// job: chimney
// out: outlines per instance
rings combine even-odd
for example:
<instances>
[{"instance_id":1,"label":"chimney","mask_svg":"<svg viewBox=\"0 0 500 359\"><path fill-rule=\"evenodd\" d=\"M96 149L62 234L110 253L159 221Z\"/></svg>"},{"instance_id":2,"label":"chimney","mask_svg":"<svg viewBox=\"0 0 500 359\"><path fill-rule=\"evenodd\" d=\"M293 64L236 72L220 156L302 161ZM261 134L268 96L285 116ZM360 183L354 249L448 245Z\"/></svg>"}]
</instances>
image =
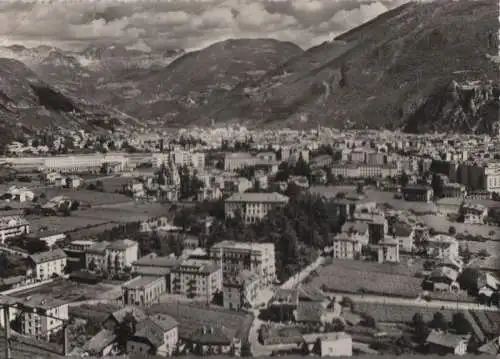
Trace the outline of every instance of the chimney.
<instances>
[{"instance_id":1,"label":"chimney","mask_svg":"<svg viewBox=\"0 0 500 359\"><path fill-rule=\"evenodd\" d=\"M67 324L64 324L63 330L64 338L63 348L64 352L64 356L68 356L69 354L69 343L68 332L68 328Z\"/></svg>"}]
</instances>

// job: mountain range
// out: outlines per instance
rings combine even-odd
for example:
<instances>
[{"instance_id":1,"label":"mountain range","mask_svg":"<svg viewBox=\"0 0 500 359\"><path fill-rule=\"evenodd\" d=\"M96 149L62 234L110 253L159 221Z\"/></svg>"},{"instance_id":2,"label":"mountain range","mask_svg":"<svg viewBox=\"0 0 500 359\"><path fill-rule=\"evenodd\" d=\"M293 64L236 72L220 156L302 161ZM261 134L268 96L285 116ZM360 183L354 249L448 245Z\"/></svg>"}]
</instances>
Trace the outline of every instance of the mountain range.
<instances>
[{"instance_id":1,"label":"mountain range","mask_svg":"<svg viewBox=\"0 0 500 359\"><path fill-rule=\"evenodd\" d=\"M81 51L67 51L47 46L29 49L18 45L0 48L0 57L12 58L0 60L0 122L27 127L44 127L53 115L54 123L84 125L84 119L96 109L108 117L115 117L124 112L138 123L172 126L223 124L238 122L251 127L310 127L319 124L347 128L388 128L420 133L434 131L477 133L490 133L498 130L499 91L498 20L498 4L496 0L458 1L443 1L408 3L390 11L323 44L304 50L292 43L269 39L232 39L216 43L198 51L186 52L181 49L153 50L141 41L134 45L93 46ZM77 120L67 121L68 113L75 113L75 108L86 113ZM30 121L23 120L19 113L29 113ZM50 88L51 104L45 103Z\"/></svg>"}]
</instances>

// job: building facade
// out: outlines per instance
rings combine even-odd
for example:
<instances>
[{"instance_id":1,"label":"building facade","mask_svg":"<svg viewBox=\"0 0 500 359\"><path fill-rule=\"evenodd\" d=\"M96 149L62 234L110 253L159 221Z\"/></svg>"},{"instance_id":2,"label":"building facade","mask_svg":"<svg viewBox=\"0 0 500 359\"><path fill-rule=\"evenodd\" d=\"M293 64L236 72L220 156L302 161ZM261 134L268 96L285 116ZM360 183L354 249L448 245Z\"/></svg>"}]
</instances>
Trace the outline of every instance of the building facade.
<instances>
[{"instance_id":1,"label":"building facade","mask_svg":"<svg viewBox=\"0 0 500 359\"><path fill-rule=\"evenodd\" d=\"M217 264L212 261L208 260L187 259L177 266L172 269L170 275L170 286L172 293L187 295L189 297L207 297L211 298L213 295L222 290L222 268Z\"/></svg>"},{"instance_id":2,"label":"building facade","mask_svg":"<svg viewBox=\"0 0 500 359\"><path fill-rule=\"evenodd\" d=\"M241 216L245 224L255 223L261 220L271 211L275 209L284 207L288 203L289 198L278 193L274 192L275 193L237 193L225 200L225 214L228 219L237 215Z\"/></svg>"},{"instance_id":3,"label":"building facade","mask_svg":"<svg viewBox=\"0 0 500 359\"><path fill-rule=\"evenodd\" d=\"M64 275L67 262L67 256L65 252L60 249L55 249L57 250L43 252L34 254L29 256L30 265L32 269L33 276L38 280L47 280L52 278L55 276L60 276Z\"/></svg>"},{"instance_id":4,"label":"building facade","mask_svg":"<svg viewBox=\"0 0 500 359\"><path fill-rule=\"evenodd\" d=\"M124 305L134 305L147 306L160 301L160 297L166 292L166 283L164 278L160 277L142 277L140 276L126 283L122 287L122 300Z\"/></svg>"},{"instance_id":5,"label":"building facade","mask_svg":"<svg viewBox=\"0 0 500 359\"><path fill-rule=\"evenodd\" d=\"M248 243L229 241L225 241L214 244L209 251L209 256L217 263L221 263L223 274L226 279L236 278L240 271L247 270L258 275L260 279L260 287L267 287L273 284L276 280L275 247L274 243Z\"/></svg>"},{"instance_id":6,"label":"building facade","mask_svg":"<svg viewBox=\"0 0 500 359\"><path fill-rule=\"evenodd\" d=\"M4 216L0 218L0 244L5 244L6 239L15 237L30 233L30 226L27 220L19 216Z\"/></svg>"}]
</instances>

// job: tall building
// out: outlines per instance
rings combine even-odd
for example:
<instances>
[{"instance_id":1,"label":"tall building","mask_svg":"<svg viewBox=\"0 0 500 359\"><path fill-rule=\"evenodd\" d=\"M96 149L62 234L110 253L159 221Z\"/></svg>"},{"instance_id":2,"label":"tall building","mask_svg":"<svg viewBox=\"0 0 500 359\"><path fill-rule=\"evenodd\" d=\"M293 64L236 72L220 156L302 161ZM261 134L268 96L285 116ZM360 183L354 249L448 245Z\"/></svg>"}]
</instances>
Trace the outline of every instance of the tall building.
<instances>
[{"instance_id":1,"label":"tall building","mask_svg":"<svg viewBox=\"0 0 500 359\"><path fill-rule=\"evenodd\" d=\"M225 213L226 217L230 218L238 214L241 216L245 224L255 223L261 220L271 211L275 209L284 207L288 203L289 198L278 193L274 192L275 193L237 193L233 195L225 200Z\"/></svg>"},{"instance_id":2,"label":"tall building","mask_svg":"<svg viewBox=\"0 0 500 359\"><path fill-rule=\"evenodd\" d=\"M26 298L20 302L22 310L21 320L23 332L26 335L38 338L49 339L51 335L56 333L63 329L63 323L69 319L68 310L68 304L59 300L43 295L34 295Z\"/></svg>"},{"instance_id":3,"label":"tall building","mask_svg":"<svg viewBox=\"0 0 500 359\"><path fill-rule=\"evenodd\" d=\"M187 259L177 266L172 269L170 275L170 286L172 293L184 294L190 297L208 297L210 298L216 293L222 289L222 268L217 264L210 260Z\"/></svg>"},{"instance_id":4,"label":"tall building","mask_svg":"<svg viewBox=\"0 0 500 359\"><path fill-rule=\"evenodd\" d=\"M131 267L133 262L135 262L138 258L138 243L131 240L126 239L122 240L118 240L111 243L107 242L100 242L85 250L85 256L86 268L93 270L99 270L109 272L118 272Z\"/></svg>"},{"instance_id":5,"label":"tall building","mask_svg":"<svg viewBox=\"0 0 500 359\"><path fill-rule=\"evenodd\" d=\"M267 287L273 284L276 280L275 253L275 247L274 243L249 243L229 241L224 241L213 245L209 252L209 256L215 261L221 263L224 276L227 279L235 279L241 271L248 270L258 275L260 279L260 287Z\"/></svg>"},{"instance_id":6,"label":"tall building","mask_svg":"<svg viewBox=\"0 0 500 359\"><path fill-rule=\"evenodd\" d=\"M29 261L35 278L41 280L46 280L50 279L54 276L61 276L64 274L67 263L67 256L65 252L60 249L55 249L57 250L48 251L34 254L29 256Z\"/></svg>"}]
</instances>

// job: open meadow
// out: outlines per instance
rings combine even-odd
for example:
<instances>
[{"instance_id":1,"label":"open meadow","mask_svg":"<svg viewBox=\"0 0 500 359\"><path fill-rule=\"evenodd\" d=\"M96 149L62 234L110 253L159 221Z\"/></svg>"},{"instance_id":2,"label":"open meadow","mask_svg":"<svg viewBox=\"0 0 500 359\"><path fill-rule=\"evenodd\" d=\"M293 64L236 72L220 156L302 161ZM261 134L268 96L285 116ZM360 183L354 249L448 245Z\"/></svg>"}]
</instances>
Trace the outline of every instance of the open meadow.
<instances>
[{"instance_id":1,"label":"open meadow","mask_svg":"<svg viewBox=\"0 0 500 359\"><path fill-rule=\"evenodd\" d=\"M44 295L51 299L56 299L68 302L75 302L98 299L103 297L107 293L116 289L116 286L99 283L95 285L80 283L65 279L57 279L52 282L28 289L13 293L11 296L18 298L24 298L33 295Z\"/></svg>"}]
</instances>

